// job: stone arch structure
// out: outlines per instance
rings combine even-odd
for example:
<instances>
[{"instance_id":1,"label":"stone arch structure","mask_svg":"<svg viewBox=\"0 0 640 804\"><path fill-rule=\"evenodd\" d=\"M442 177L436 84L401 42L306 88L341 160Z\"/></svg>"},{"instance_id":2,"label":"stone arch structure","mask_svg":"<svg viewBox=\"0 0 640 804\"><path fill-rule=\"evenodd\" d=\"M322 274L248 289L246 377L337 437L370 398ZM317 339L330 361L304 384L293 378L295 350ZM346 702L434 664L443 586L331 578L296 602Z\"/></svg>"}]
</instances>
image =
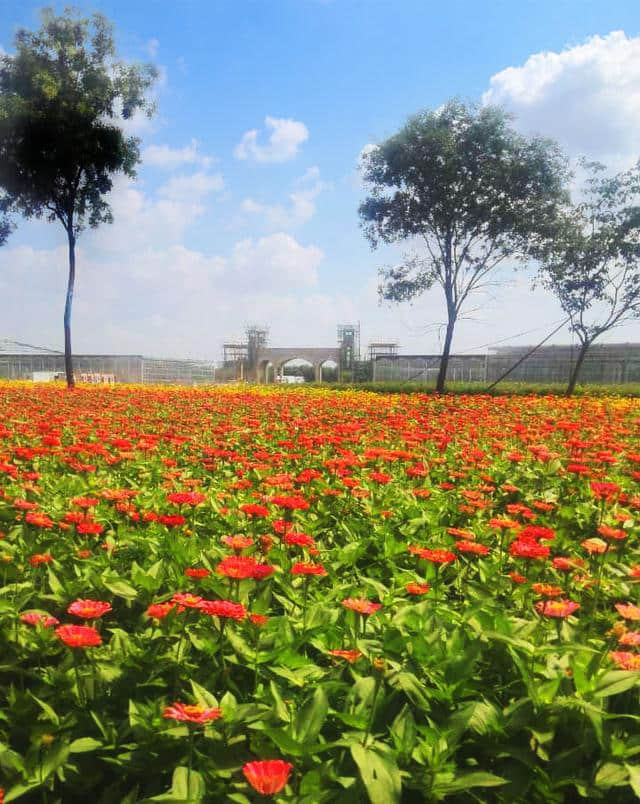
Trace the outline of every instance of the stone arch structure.
<instances>
[{"instance_id":1,"label":"stone arch structure","mask_svg":"<svg viewBox=\"0 0 640 804\"><path fill-rule=\"evenodd\" d=\"M315 347L304 348L290 347L261 348L256 363L254 381L261 383L267 382L267 369L269 364L274 365L276 374L286 362L297 359L306 361L313 366L317 383L321 381L321 365L328 361L332 361L339 365L340 357L340 349Z\"/></svg>"}]
</instances>

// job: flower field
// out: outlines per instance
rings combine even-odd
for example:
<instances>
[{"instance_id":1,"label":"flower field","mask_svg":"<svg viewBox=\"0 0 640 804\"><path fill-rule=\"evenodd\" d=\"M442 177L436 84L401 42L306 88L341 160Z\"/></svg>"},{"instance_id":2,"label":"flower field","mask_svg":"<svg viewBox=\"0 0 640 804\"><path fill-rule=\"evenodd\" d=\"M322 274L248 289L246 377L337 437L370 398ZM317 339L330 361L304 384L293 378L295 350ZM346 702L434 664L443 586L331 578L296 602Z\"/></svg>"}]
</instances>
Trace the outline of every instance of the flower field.
<instances>
[{"instance_id":1,"label":"flower field","mask_svg":"<svg viewBox=\"0 0 640 804\"><path fill-rule=\"evenodd\" d=\"M5 801L117 804L140 802L406 802L628 802L640 797L640 441L640 403L622 398L568 400L548 397L412 396L309 390L83 388L0 385L0 781Z\"/></svg>"}]
</instances>

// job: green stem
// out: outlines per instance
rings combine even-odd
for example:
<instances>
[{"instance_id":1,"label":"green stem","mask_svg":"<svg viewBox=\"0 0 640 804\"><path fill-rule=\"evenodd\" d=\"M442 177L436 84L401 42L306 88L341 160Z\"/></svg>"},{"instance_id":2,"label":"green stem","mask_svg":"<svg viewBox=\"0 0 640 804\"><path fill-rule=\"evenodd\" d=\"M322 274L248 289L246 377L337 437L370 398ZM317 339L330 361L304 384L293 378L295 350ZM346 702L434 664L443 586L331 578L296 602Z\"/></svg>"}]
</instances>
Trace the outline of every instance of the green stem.
<instances>
[{"instance_id":1,"label":"green stem","mask_svg":"<svg viewBox=\"0 0 640 804\"><path fill-rule=\"evenodd\" d=\"M362 744L365 748L372 729L375 712L376 703L382 679L381 674L376 673L374 690L370 714L369 715L367 726L364 739Z\"/></svg>"},{"instance_id":2,"label":"green stem","mask_svg":"<svg viewBox=\"0 0 640 804\"><path fill-rule=\"evenodd\" d=\"M72 652L73 662L77 686L79 702L81 706L85 705L85 699L83 686L81 680L78 664L77 656L76 651L72 648Z\"/></svg>"}]
</instances>

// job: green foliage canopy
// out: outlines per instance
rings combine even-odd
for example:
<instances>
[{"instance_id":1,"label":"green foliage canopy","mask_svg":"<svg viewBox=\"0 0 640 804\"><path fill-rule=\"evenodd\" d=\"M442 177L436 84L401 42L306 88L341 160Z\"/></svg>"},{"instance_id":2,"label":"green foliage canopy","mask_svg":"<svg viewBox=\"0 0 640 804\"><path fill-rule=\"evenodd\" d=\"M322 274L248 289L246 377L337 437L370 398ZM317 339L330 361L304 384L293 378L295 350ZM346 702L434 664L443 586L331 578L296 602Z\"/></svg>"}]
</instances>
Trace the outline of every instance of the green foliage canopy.
<instances>
[{"instance_id":1,"label":"green foliage canopy","mask_svg":"<svg viewBox=\"0 0 640 804\"><path fill-rule=\"evenodd\" d=\"M441 391L455 323L470 296L490 284L490 273L507 258L526 257L533 241L553 231L559 206L566 197L567 164L557 145L547 139L522 137L510 127L510 117L500 107L487 106L479 108L454 100L437 110L414 115L398 133L371 149L362 158L363 177L370 193L359 209L362 228L373 249L381 242L408 241L417 248L399 265L382 271L381 298L394 302L409 301L437 284L444 290L447 313L447 331L438 383Z\"/></svg>"}]
</instances>

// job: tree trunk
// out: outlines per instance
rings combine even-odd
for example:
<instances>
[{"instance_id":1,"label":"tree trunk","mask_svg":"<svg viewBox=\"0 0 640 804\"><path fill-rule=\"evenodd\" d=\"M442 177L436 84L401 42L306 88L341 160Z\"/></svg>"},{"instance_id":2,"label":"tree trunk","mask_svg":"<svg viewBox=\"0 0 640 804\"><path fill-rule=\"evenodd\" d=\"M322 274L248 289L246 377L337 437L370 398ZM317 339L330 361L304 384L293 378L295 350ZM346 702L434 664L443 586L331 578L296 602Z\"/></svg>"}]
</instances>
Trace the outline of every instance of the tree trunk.
<instances>
[{"instance_id":1,"label":"tree trunk","mask_svg":"<svg viewBox=\"0 0 640 804\"><path fill-rule=\"evenodd\" d=\"M436 386L436 392L440 393L444 393L445 389L447 371L455 323L455 318L449 317L446 330L446 334L442 352Z\"/></svg>"},{"instance_id":2,"label":"tree trunk","mask_svg":"<svg viewBox=\"0 0 640 804\"><path fill-rule=\"evenodd\" d=\"M69 266L68 282L64 315L65 366L66 379L68 388L73 388L75 384L73 370L70 323L71 317L75 278L75 237L71 224L67 230L68 240Z\"/></svg>"},{"instance_id":3,"label":"tree trunk","mask_svg":"<svg viewBox=\"0 0 640 804\"><path fill-rule=\"evenodd\" d=\"M568 386L566 392L566 396L571 396L574 392L581 367L589 347L590 343L588 341L582 343L578 355L576 362L571 372Z\"/></svg>"}]
</instances>

